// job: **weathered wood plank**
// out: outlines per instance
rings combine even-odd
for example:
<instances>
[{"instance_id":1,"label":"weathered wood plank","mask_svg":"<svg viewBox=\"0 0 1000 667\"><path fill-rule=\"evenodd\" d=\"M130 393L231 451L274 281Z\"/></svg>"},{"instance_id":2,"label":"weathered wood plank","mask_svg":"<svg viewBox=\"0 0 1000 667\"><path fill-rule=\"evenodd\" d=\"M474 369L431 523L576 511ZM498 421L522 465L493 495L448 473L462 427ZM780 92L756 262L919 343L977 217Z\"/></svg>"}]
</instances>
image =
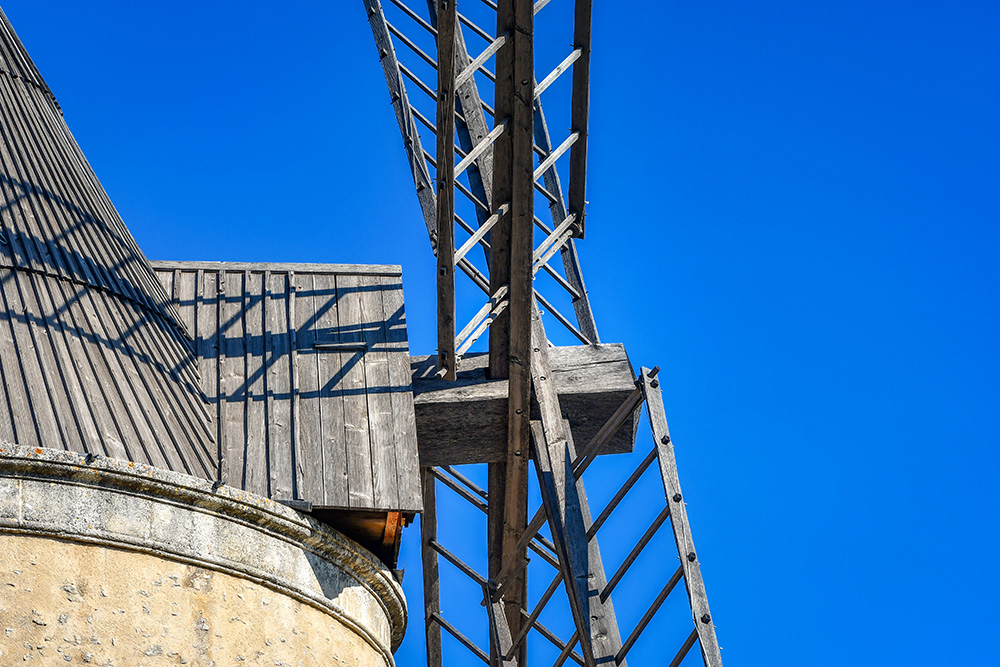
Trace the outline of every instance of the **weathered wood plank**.
<instances>
[{"instance_id":1,"label":"weathered wood plank","mask_svg":"<svg viewBox=\"0 0 1000 667\"><path fill-rule=\"evenodd\" d=\"M24 439L21 444L38 446L47 443L60 443L60 438L55 414L47 397L44 380L34 353L34 344L26 315L28 311L20 292L20 284L28 274L16 272L9 275L11 279L0 282L12 331L13 344L10 348L11 356L18 360L8 365L10 369L22 368L27 399L25 415L34 415L34 421L26 420L18 431Z\"/></svg>"},{"instance_id":2,"label":"weathered wood plank","mask_svg":"<svg viewBox=\"0 0 1000 667\"><path fill-rule=\"evenodd\" d=\"M532 176L534 160L532 133L534 67L533 60L533 8L531 0L512 0L513 16L508 15L503 27L498 17L497 34L511 34L514 48L508 57L513 60L510 105L510 162L502 167L511 171L510 189L509 286L509 341L507 349L509 367L506 469L503 536L500 559L504 564L524 560L524 551L518 545L527 523L527 484L530 441L529 428L530 404L531 311L533 300L533 275L531 270L533 247L534 213L534 184ZM522 572L506 593L504 600L510 633L517 636L523 623L522 613L527 601L526 572ZM527 661L526 644L518 649L517 662L524 665ZM498 118L508 117L498 111ZM507 201L498 197L494 201Z\"/></svg>"},{"instance_id":3,"label":"weathered wood plank","mask_svg":"<svg viewBox=\"0 0 1000 667\"><path fill-rule=\"evenodd\" d=\"M217 470L216 476L221 479L222 470L221 463L225 457L222 448L222 410L219 398L220 350L221 343L219 323L220 311L219 286L219 273L211 270L197 270L197 280L195 330L195 353L198 358L202 389L210 404L212 425L216 440Z\"/></svg>"},{"instance_id":4,"label":"weathered wood plank","mask_svg":"<svg viewBox=\"0 0 1000 667\"><path fill-rule=\"evenodd\" d=\"M191 271L180 271L176 273L173 298L174 306L180 318L180 324L184 327L189 338L194 339L195 335L195 313L196 301L195 296L197 272Z\"/></svg>"},{"instance_id":5,"label":"weathered wood plank","mask_svg":"<svg viewBox=\"0 0 1000 667\"><path fill-rule=\"evenodd\" d=\"M79 429L77 423L82 413L86 412L78 386L71 384L72 373L61 373L62 368L72 371L73 367L71 361L67 367L60 363L55 343L56 335L52 310L43 305L41 295L47 288L46 283L55 282L55 278L21 273L17 281L23 306L21 313L27 320L39 371L50 401L55 404L57 413L72 418L55 419L60 438L41 443L47 447L72 449L76 443L80 445L95 444L92 440L88 443Z\"/></svg>"},{"instance_id":6,"label":"weathered wood plank","mask_svg":"<svg viewBox=\"0 0 1000 667\"><path fill-rule=\"evenodd\" d=\"M289 301L289 276L285 273L267 273L265 280L265 351L267 426L267 447L270 497L276 498L295 499L296 495L293 460L293 447L291 427L291 373L288 307Z\"/></svg>"},{"instance_id":7,"label":"weathered wood plank","mask_svg":"<svg viewBox=\"0 0 1000 667\"><path fill-rule=\"evenodd\" d=\"M323 460L322 501L313 503L334 507L350 507L350 459L345 432L348 416L346 403L356 404L364 402L363 384L354 387L355 395L349 398L344 378L349 365L359 362L360 354L318 350L315 346L320 341L340 339L340 324L345 314L341 312L343 305L341 298L343 291L333 274L315 274L312 306L315 319L313 345L311 349L302 351L315 357L318 369L318 398L321 423L321 436L315 451Z\"/></svg>"},{"instance_id":8,"label":"weathered wood plank","mask_svg":"<svg viewBox=\"0 0 1000 667\"><path fill-rule=\"evenodd\" d=\"M487 529L488 573L490 578L497 576L505 567L503 547L505 542L508 471L506 461L508 438L507 402L503 401L501 421L493 421L491 433L499 433L501 437L500 454L488 468L488 506ZM513 0L498 0L496 34L506 34L512 37L497 51L494 96L495 118L512 118L514 101L515 6ZM513 205L494 226L490 234L489 271L489 294L496 294L502 288L510 285L510 269L511 221L515 213ZM489 327L489 356L486 376L495 380L507 380L510 369L510 309L506 309ZM512 202L512 178L511 163L513 147L513 132L504 132L493 146L493 203ZM526 588L523 578L510 585L516 599L522 595ZM491 666L496 666L500 661L495 647L491 645ZM418 444L422 443L420 420L418 415ZM510 493L519 494L521 488L513 488ZM415 397L415 408L419 416L420 409ZM509 387L504 386L505 399ZM507 617L517 614L515 609Z\"/></svg>"},{"instance_id":9,"label":"weathered wood plank","mask_svg":"<svg viewBox=\"0 0 1000 667\"><path fill-rule=\"evenodd\" d=\"M107 347L96 340L95 336L84 333L90 331L79 291L82 287L62 282L55 291L57 307L63 310L73 326L72 337L85 352L77 360L86 359L89 364L82 369L82 374L92 375L97 388L92 399L96 399L98 394L102 400L98 409L100 414L106 415L101 434L105 454L121 460L131 460L129 450L124 443L131 443L138 451L138 436L128 416L117 414L110 406L117 399L115 385L109 366ZM23 419L30 417L30 408L24 403L12 403L12 410L15 416L15 428L21 433L18 417ZM25 395L18 391L16 398L21 399Z\"/></svg>"},{"instance_id":10,"label":"weathered wood plank","mask_svg":"<svg viewBox=\"0 0 1000 667\"><path fill-rule=\"evenodd\" d=\"M295 353L294 380L298 388L293 407L298 410L295 421L296 457L296 475L301 497L316 504L325 503L324 485L323 418L321 412L320 388L322 384L320 377L320 358L326 356L313 350L318 325L315 315L327 313L317 308L324 298L316 295L315 276L309 273L296 273L294 280L295 289L293 294ZM342 406L338 406L341 419L340 423L342 432ZM331 425L334 418L331 407L329 418Z\"/></svg>"},{"instance_id":11,"label":"weathered wood plank","mask_svg":"<svg viewBox=\"0 0 1000 667\"><path fill-rule=\"evenodd\" d=\"M373 506L374 497L369 419L367 407L364 356L361 352L343 353L344 365L340 382L343 388L344 430L344 440L347 456L347 472L348 506L366 508ZM339 325L339 340L347 342L363 342L361 303L360 292L364 285L358 276L337 276L337 310Z\"/></svg>"},{"instance_id":12,"label":"weathered wood plank","mask_svg":"<svg viewBox=\"0 0 1000 667\"><path fill-rule=\"evenodd\" d=\"M418 447L407 340L402 280L394 277L383 277L381 281L383 308L383 319L385 330L389 372L389 391L392 413L393 452L395 456L399 508L406 510L419 510L421 506Z\"/></svg>"},{"instance_id":13,"label":"weathered wood plank","mask_svg":"<svg viewBox=\"0 0 1000 667\"><path fill-rule=\"evenodd\" d=\"M390 374L386 342L381 277L365 278L360 285L360 306L363 340L369 345L364 357L364 364L374 498L374 507L399 507L399 497L394 440Z\"/></svg>"},{"instance_id":14,"label":"weathered wood plank","mask_svg":"<svg viewBox=\"0 0 1000 667\"><path fill-rule=\"evenodd\" d=\"M414 404L421 465L442 465L503 461L506 449L506 380L486 380L486 354L466 356L456 383L446 383L433 377L434 360L427 357L412 357ZM564 416L570 420L575 436L582 442L590 442L607 420L634 390L634 376L624 347L619 344L595 346L550 347L549 356L554 369L552 373ZM631 452L638 419L636 412L603 448L602 453ZM531 417L538 419L537 406L532 407Z\"/></svg>"},{"instance_id":15,"label":"weathered wood plank","mask_svg":"<svg viewBox=\"0 0 1000 667\"><path fill-rule=\"evenodd\" d=\"M107 408L93 375L87 368L87 358L77 333L66 310L60 287L55 280L44 280L44 289L39 289L38 294L41 312L50 329L49 336L54 348L59 365L62 369L68 398L74 405L74 413L81 432L81 444L87 453L105 454L102 434L107 426ZM1 428L0 437L11 429L9 421ZM12 436L7 442L13 442ZM1 405L7 405L5 400Z\"/></svg>"},{"instance_id":16,"label":"weathered wood plank","mask_svg":"<svg viewBox=\"0 0 1000 667\"><path fill-rule=\"evenodd\" d=\"M244 273L240 271L220 272L220 285L223 289L219 296L221 301L220 330L223 345L222 352L219 394L222 410L223 449L225 456L222 482L242 489L245 482L244 468L246 435L245 430L245 381L246 373L245 326L243 314L244 298Z\"/></svg>"},{"instance_id":17,"label":"weathered wood plank","mask_svg":"<svg viewBox=\"0 0 1000 667\"><path fill-rule=\"evenodd\" d=\"M269 496L268 481L268 470L266 408L266 371L264 363L264 347L265 315L263 307L263 288L264 274L253 272L244 272L245 289L243 306L245 330L246 375L244 379L246 390L246 437L244 470L245 474L244 489L265 497Z\"/></svg>"},{"instance_id":18,"label":"weathered wood plank","mask_svg":"<svg viewBox=\"0 0 1000 667\"><path fill-rule=\"evenodd\" d=\"M86 292L96 317L103 325L101 334L106 343L116 350L115 358L124 378L123 394L127 403L131 405L130 417L136 425L145 458L138 460L151 462L155 466L187 472L171 446L173 435L171 428L177 425L164 423L158 407L167 403L161 394L146 385L146 370L139 365L140 361L136 359L134 343L125 333L136 324L132 318L124 319L117 311L116 306L123 305L115 300L106 298L102 292ZM135 327L136 333L142 327Z\"/></svg>"}]
</instances>

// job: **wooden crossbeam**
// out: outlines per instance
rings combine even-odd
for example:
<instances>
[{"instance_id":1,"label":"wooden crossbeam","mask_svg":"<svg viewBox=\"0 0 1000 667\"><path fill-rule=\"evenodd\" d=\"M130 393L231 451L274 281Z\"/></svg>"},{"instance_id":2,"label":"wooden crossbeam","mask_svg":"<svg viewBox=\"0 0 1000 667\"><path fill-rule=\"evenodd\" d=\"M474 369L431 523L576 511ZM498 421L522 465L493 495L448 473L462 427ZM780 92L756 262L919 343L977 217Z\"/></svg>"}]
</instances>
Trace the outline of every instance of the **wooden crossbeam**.
<instances>
[{"instance_id":1,"label":"wooden crossbeam","mask_svg":"<svg viewBox=\"0 0 1000 667\"><path fill-rule=\"evenodd\" d=\"M544 240L534 252L532 271L534 275L541 267L545 265L554 254L561 249L564 245L573 235L574 231L575 215L570 215Z\"/></svg>"},{"instance_id":2,"label":"wooden crossbeam","mask_svg":"<svg viewBox=\"0 0 1000 667\"><path fill-rule=\"evenodd\" d=\"M581 48L576 48L540 82L536 86L534 90L534 97L537 98L553 83L582 55L583 51Z\"/></svg>"},{"instance_id":3,"label":"wooden crossbeam","mask_svg":"<svg viewBox=\"0 0 1000 667\"><path fill-rule=\"evenodd\" d=\"M708 603L698 557L694 545L680 487L673 447L670 437L659 382L648 368L642 368L640 380L646 399L649 419L657 449L657 456L665 495L670 507L673 533L680 560L695 627L706 667L722 667L721 655Z\"/></svg>"},{"instance_id":4,"label":"wooden crossbeam","mask_svg":"<svg viewBox=\"0 0 1000 667\"><path fill-rule=\"evenodd\" d=\"M566 140L545 158L534 171L532 180L536 180L546 171L572 146L577 142L580 137L579 133L573 132L568 136Z\"/></svg>"},{"instance_id":5,"label":"wooden crossbeam","mask_svg":"<svg viewBox=\"0 0 1000 667\"><path fill-rule=\"evenodd\" d=\"M490 148L494 141L500 136L507 126L508 121L504 120L496 125L494 129L474 147L466 155L454 169L454 180L485 151Z\"/></svg>"},{"instance_id":6,"label":"wooden crossbeam","mask_svg":"<svg viewBox=\"0 0 1000 667\"><path fill-rule=\"evenodd\" d=\"M473 247L481 242L492 228L509 210L509 202L501 205L496 212L482 224L480 225L479 229L473 232L470 237L456 253L455 258L456 262L466 255Z\"/></svg>"},{"instance_id":7,"label":"wooden crossbeam","mask_svg":"<svg viewBox=\"0 0 1000 667\"><path fill-rule=\"evenodd\" d=\"M490 58L505 44L508 37L508 34L502 34L494 40L474 59L459 73L456 79L456 85L458 88L474 75L485 63Z\"/></svg>"},{"instance_id":8,"label":"wooden crossbeam","mask_svg":"<svg viewBox=\"0 0 1000 667\"><path fill-rule=\"evenodd\" d=\"M502 287L498 293L492 296L489 300L459 334L456 339L457 350L456 355L456 364L462 356L475 342L479 338L489 325L493 321L505 310L509 302L506 297L507 291L506 287Z\"/></svg>"}]
</instances>

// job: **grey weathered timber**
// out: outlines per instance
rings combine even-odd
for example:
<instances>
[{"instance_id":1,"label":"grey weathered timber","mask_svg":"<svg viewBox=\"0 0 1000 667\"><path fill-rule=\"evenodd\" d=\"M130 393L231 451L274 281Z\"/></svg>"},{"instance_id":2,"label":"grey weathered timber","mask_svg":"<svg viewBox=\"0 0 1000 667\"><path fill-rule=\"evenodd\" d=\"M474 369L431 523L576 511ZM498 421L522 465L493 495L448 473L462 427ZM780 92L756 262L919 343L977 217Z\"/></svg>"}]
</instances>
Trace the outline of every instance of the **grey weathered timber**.
<instances>
[{"instance_id":1,"label":"grey weathered timber","mask_svg":"<svg viewBox=\"0 0 1000 667\"><path fill-rule=\"evenodd\" d=\"M574 242L570 238L561 248L566 278L546 263L540 267L571 294L579 330L561 316L556 318L584 343L598 343L599 339L586 291ZM484 113L490 108L482 102L475 76L464 76L458 88L457 104L461 112L456 114L456 127L461 155L468 155L491 132ZM494 151L491 145L475 158L467 171L469 187L456 180L455 187L473 202L480 227L495 214L493 178ZM395 76L389 84L392 103L401 105L403 117L418 120L434 133L438 128L415 108L411 107L405 95L397 96L398 87L394 83L405 75L430 97L435 98L434 91L397 60L393 52L391 61L396 67ZM390 34L394 34L410 49L434 68L437 64L399 30L385 22L380 3L368 1L370 19L384 25L380 28L373 24L377 44L391 46ZM549 199L555 227L566 217L566 210L555 164L544 173L545 188L538 187ZM419 201L431 238L432 246L436 248L436 198L432 190L422 185L422 180L415 175ZM428 0L429 23L403 2L392 0L394 4L418 25L436 37L437 7L435 0ZM415 128L404 130L401 124L404 143L413 168L413 155L423 156L426 162L436 167L435 157L422 149ZM533 147L543 157L549 150L547 133L541 113L541 100L536 98L535 140L542 144L539 133L544 130L546 145ZM495 292L486 285L487 280L468 261L461 261L456 265L488 294ZM496 253L491 250L492 234L483 233L478 242L487 254L487 265L493 255L503 255L505 244L505 229L499 229L500 248ZM467 69L472 60L467 51L461 28L456 26L457 63ZM493 45L488 51L508 43L507 39L497 40L472 24L459 13L459 19ZM507 323L502 316L496 326L504 329ZM380 54L390 54L391 50L380 47ZM506 284L505 274L495 284ZM544 229L544 225L536 217L534 222ZM500 377L507 371L497 371L493 375ZM491 110L496 118L506 118ZM460 224L472 233L470 228L459 220ZM551 311L551 305L542 304Z\"/></svg>"},{"instance_id":2,"label":"grey weathered timber","mask_svg":"<svg viewBox=\"0 0 1000 667\"><path fill-rule=\"evenodd\" d=\"M485 116L483 104L474 76L468 76L462 81L456 80L456 101L460 114L457 125L457 133L460 146L465 153L469 153L488 136L490 130ZM492 145L475 158L468 170L469 186L485 205L476 207L477 218L481 226L494 210L492 201L493 187L493 154ZM472 66L473 60L469 55L461 26L456 24L456 55L458 66L464 70ZM437 18L437 10L435 0L427 0L431 24L436 26Z\"/></svg>"},{"instance_id":3,"label":"grey weathered timber","mask_svg":"<svg viewBox=\"0 0 1000 667\"><path fill-rule=\"evenodd\" d=\"M649 369L643 367L640 378L646 398L649 419L657 449L657 456L665 495L671 511L671 523L677 549L680 559L694 623L706 667L722 667L721 655L708 603L698 557L694 545L679 482L678 473L658 380L651 378Z\"/></svg>"},{"instance_id":4,"label":"grey weathered timber","mask_svg":"<svg viewBox=\"0 0 1000 667\"><path fill-rule=\"evenodd\" d=\"M578 253L573 239L569 239L562 247L561 254L567 283L576 293L573 297L573 305L580 331L593 343L599 343L600 339L584 281ZM555 194L555 199L550 201L549 208L554 227L559 225L568 215L559 174L554 164L542 176L546 189ZM546 153L552 150L550 135L540 99L535 99L534 138L537 145Z\"/></svg>"},{"instance_id":5,"label":"grey weathered timber","mask_svg":"<svg viewBox=\"0 0 1000 667\"><path fill-rule=\"evenodd\" d=\"M0 226L0 366L0 438L27 446L40 446L119 458L207 478L215 478L219 459L212 424L201 393L197 362L169 297L111 203L69 131L54 98L5 17L0 13L0 204L4 213ZM169 286L180 294L193 289L193 280Z\"/></svg>"},{"instance_id":6,"label":"grey weathered timber","mask_svg":"<svg viewBox=\"0 0 1000 667\"><path fill-rule=\"evenodd\" d=\"M437 206L433 187L416 124L408 98L381 4L380 0L363 0L375 41L383 71L397 119L421 209L431 242L432 247L436 252L437 242Z\"/></svg>"},{"instance_id":7,"label":"grey weathered timber","mask_svg":"<svg viewBox=\"0 0 1000 667\"><path fill-rule=\"evenodd\" d=\"M436 223L438 236L437 263L438 374L448 380L455 380L457 366L455 337L454 222L455 213L454 184L456 178L454 161L455 155L455 34L457 15L455 0L436 0L438 20L437 148L436 183L437 196Z\"/></svg>"},{"instance_id":8,"label":"grey weathered timber","mask_svg":"<svg viewBox=\"0 0 1000 667\"><path fill-rule=\"evenodd\" d=\"M489 291L494 294L503 286L510 288L511 272L511 221L515 214L512 171L515 75L514 56L517 40L516 14L513 0L498 0L496 34L507 34L512 37L497 52L494 95L495 117L511 118L511 131L505 132L493 146L493 202L511 202L511 208L496 224L490 235L489 272ZM503 459L488 466L488 506L487 531L488 574L491 579L501 572L507 559L524 560L508 553L510 541L507 530L517 531L514 517L517 513L517 501L526 494L526 475L522 474L525 468L521 461L515 461L513 470L509 470L507 458L510 440L509 405L504 403L504 417L498 428L503 435ZM491 379L509 379L510 368L511 308L507 308L491 325L489 331L489 362L487 374ZM522 576L512 582L508 599L516 605L526 597L526 578ZM512 634L519 634L519 614L516 608L504 611L510 628L512 618L517 625ZM495 645L490 643L490 665L497 667L501 659ZM507 494L512 496L514 509L508 513ZM505 395L511 394L508 382Z\"/></svg>"},{"instance_id":9,"label":"grey weathered timber","mask_svg":"<svg viewBox=\"0 0 1000 667\"><path fill-rule=\"evenodd\" d=\"M507 380L487 380L487 359L485 353L465 356L456 383L447 383L434 377L435 359L431 357L412 357L413 385L416 425L422 465L443 465L503 461L506 450L505 432ZM575 436L580 442L589 443L608 419L635 390L633 372L624 347L618 343L595 346L553 347L549 349L553 377L564 415L570 420ZM602 454L631 452L639 419L636 409L600 450ZM532 406L531 418L538 419L537 406Z\"/></svg>"},{"instance_id":10,"label":"grey weathered timber","mask_svg":"<svg viewBox=\"0 0 1000 667\"><path fill-rule=\"evenodd\" d=\"M532 135L533 94L533 9L531 0L513 0L513 21L503 28L498 18L497 34L511 33L514 48L508 57L513 61L510 124L510 157L509 168L511 172L509 226L509 301L508 386L508 416L503 529L500 559L502 563L518 562L524 559L524 550L518 545L527 523L527 483L530 440L529 418L530 412L531 311L534 298L532 263L534 219L534 184L532 173L534 159ZM518 575L526 585L515 584L508 589L504 602L510 633L519 634L527 601L526 571ZM518 647L517 663L527 663L527 644Z\"/></svg>"},{"instance_id":11,"label":"grey weathered timber","mask_svg":"<svg viewBox=\"0 0 1000 667\"><path fill-rule=\"evenodd\" d=\"M541 420L532 424L533 443L539 486L571 609L585 660L588 665L602 664L614 659L621 648L621 640L612 602L609 597L599 594L608 586L596 537L588 537L592 519L583 482L574 472L574 462L577 457L569 424L564 421L548 358L548 342L536 304L533 309L531 372L535 395L540 407Z\"/></svg>"},{"instance_id":12,"label":"grey weathered timber","mask_svg":"<svg viewBox=\"0 0 1000 667\"><path fill-rule=\"evenodd\" d=\"M580 140L574 144L570 157L569 212L577 215L581 239L585 232L586 179L589 114L592 0L575 0L574 31L574 48L580 50L581 54L573 66L573 88L571 104L571 131L580 135Z\"/></svg>"},{"instance_id":13,"label":"grey weathered timber","mask_svg":"<svg viewBox=\"0 0 1000 667\"><path fill-rule=\"evenodd\" d=\"M300 265L155 262L157 274L175 297L178 315L189 331L202 373L202 386L220 431L226 484L280 500L309 502L316 511L351 510L360 512L391 511L409 513L421 510L416 438L400 270L396 266L352 273L350 265Z\"/></svg>"},{"instance_id":14,"label":"grey weathered timber","mask_svg":"<svg viewBox=\"0 0 1000 667\"><path fill-rule=\"evenodd\" d=\"M345 451L342 461L346 464L346 472L348 495L348 506L352 509L372 508L375 504L373 483L374 471L372 456L370 418L366 393L366 369L361 352L341 353L341 376L339 391L342 395L342 404L344 412L344 429L343 440ZM362 329L371 324L363 321L361 309L361 291L365 286L354 276L336 276L336 299L339 340L353 342L362 340ZM327 489L335 488L343 482L339 469L327 469ZM334 390L332 378L323 385Z\"/></svg>"},{"instance_id":15,"label":"grey weathered timber","mask_svg":"<svg viewBox=\"0 0 1000 667\"><path fill-rule=\"evenodd\" d=\"M518 667L517 656L518 651L512 640L510 629L502 602L489 599L488 586L484 586L484 596L486 600L489 628L491 651L495 661L502 667Z\"/></svg>"},{"instance_id":16,"label":"grey weathered timber","mask_svg":"<svg viewBox=\"0 0 1000 667\"><path fill-rule=\"evenodd\" d=\"M427 667L442 667L441 629L433 617L440 612L440 586L437 553L431 546L437 539L436 482L434 477L426 467L420 471L422 489L423 509L421 516L421 547L426 655L427 659Z\"/></svg>"}]
</instances>

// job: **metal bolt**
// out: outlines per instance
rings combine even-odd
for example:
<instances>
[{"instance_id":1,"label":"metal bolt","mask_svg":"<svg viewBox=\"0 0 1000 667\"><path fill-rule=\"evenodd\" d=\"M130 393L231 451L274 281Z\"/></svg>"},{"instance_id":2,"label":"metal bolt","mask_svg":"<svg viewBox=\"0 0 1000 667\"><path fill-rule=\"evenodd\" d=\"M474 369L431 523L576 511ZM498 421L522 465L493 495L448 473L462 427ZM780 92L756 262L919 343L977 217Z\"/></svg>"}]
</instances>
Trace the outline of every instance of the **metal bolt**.
<instances>
[{"instance_id":1,"label":"metal bolt","mask_svg":"<svg viewBox=\"0 0 1000 667\"><path fill-rule=\"evenodd\" d=\"M521 450L515 450L515 454L516 456L520 456L521 454Z\"/></svg>"},{"instance_id":2,"label":"metal bolt","mask_svg":"<svg viewBox=\"0 0 1000 667\"><path fill-rule=\"evenodd\" d=\"M680 493L676 493L675 495L674 493L673 499L675 502L679 502L682 500L682 496Z\"/></svg>"},{"instance_id":3,"label":"metal bolt","mask_svg":"<svg viewBox=\"0 0 1000 667\"><path fill-rule=\"evenodd\" d=\"M661 437L661 443L665 445L670 444L671 440L669 435L665 435Z\"/></svg>"},{"instance_id":4,"label":"metal bolt","mask_svg":"<svg viewBox=\"0 0 1000 667\"><path fill-rule=\"evenodd\" d=\"M693 562L697 559L695 552L690 552L687 554L687 558L689 562Z\"/></svg>"},{"instance_id":5,"label":"metal bolt","mask_svg":"<svg viewBox=\"0 0 1000 667\"><path fill-rule=\"evenodd\" d=\"M706 614L702 615L701 620L703 623L707 624L711 622L711 618L709 614Z\"/></svg>"},{"instance_id":6,"label":"metal bolt","mask_svg":"<svg viewBox=\"0 0 1000 667\"><path fill-rule=\"evenodd\" d=\"M519 408L515 410L516 414L520 415L523 412L522 409Z\"/></svg>"},{"instance_id":7,"label":"metal bolt","mask_svg":"<svg viewBox=\"0 0 1000 667\"><path fill-rule=\"evenodd\" d=\"M654 379L650 381L650 386L655 389L659 386L659 384L658 380Z\"/></svg>"}]
</instances>

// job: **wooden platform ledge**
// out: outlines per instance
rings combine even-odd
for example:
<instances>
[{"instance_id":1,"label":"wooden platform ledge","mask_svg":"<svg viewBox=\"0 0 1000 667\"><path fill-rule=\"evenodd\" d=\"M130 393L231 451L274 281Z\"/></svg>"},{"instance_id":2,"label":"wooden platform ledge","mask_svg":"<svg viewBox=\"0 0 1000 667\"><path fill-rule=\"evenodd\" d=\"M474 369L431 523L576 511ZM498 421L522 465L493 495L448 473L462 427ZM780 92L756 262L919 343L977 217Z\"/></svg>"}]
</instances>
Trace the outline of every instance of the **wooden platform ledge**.
<instances>
[{"instance_id":1,"label":"wooden platform ledge","mask_svg":"<svg viewBox=\"0 0 1000 667\"><path fill-rule=\"evenodd\" d=\"M504 460L505 450L507 380L486 380L487 354L471 354L463 358L456 383L435 379L436 356L412 356L413 388L420 466L494 462ZM564 416L570 420L574 441L579 449L584 447L635 388L632 368L622 343L549 348L549 357ZM608 443L602 454L632 452L638 419L638 410Z\"/></svg>"}]
</instances>

